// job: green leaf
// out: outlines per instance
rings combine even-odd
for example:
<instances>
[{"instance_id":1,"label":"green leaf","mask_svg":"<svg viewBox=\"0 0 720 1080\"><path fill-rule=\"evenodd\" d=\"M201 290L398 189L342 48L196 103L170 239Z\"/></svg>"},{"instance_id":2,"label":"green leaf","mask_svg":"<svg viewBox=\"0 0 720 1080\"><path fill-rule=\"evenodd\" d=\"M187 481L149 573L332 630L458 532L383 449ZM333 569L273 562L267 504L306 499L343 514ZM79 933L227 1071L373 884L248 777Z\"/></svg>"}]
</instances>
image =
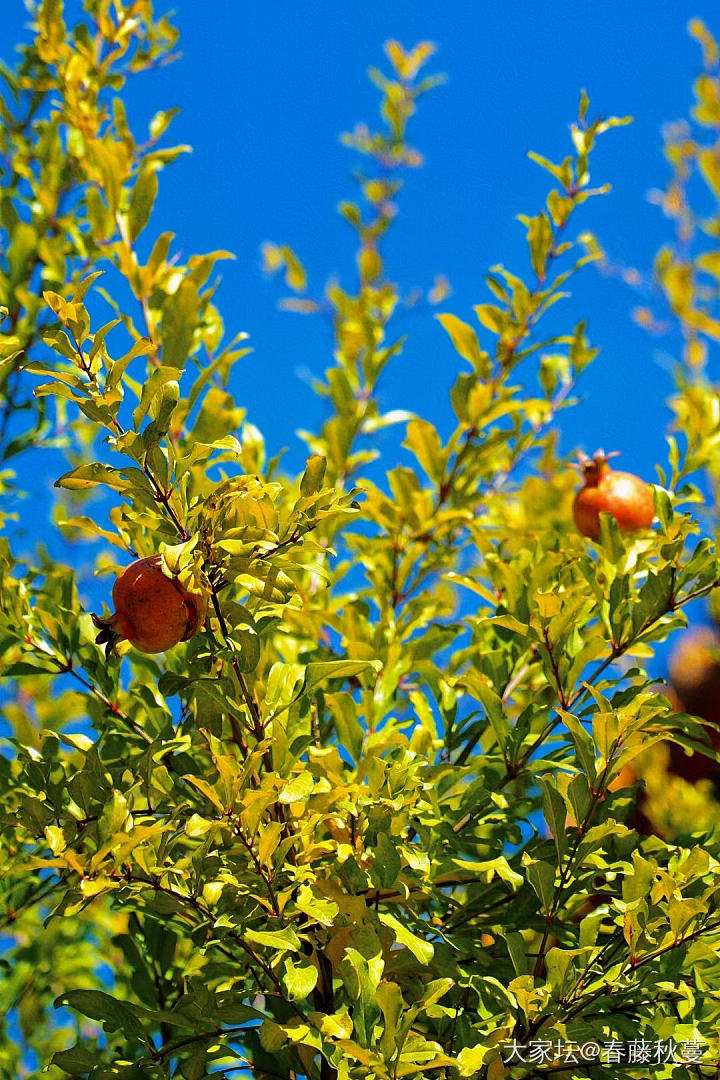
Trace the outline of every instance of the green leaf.
<instances>
[{"instance_id":1,"label":"green leaf","mask_svg":"<svg viewBox=\"0 0 720 1080\"><path fill-rule=\"evenodd\" d=\"M177 388L177 367L162 366L155 369L144 384L141 399L133 414L133 421L136 431L147 414L154 399L161 394L166 384L173 384Z\"/></svg>"},{"instance_id":2,"label":"green leaf","mask_svg":"<svg viewBox=\"0 0 720 1080\"><path fill-rule=\"evenodd\" d=\"M632 872L624 875L622 881L622 899L626 904L636 900L644 900L648 898L657 870L657 864L653 861L647 859L635 850L632 854L632 861L633 865Z\"/></svg>"},{"instance_id":3,"label":"green leaf","mask_svg":"<svg viewBox=\"0 0 720 1080\"><path fill-rule=\"evenodd\" d=\"M106 1031L120 1031L127 1037L139 1041L149 1042L149 1038L146 1034L144 1028L129 1005L114 998L103 991L78 989L67 992L55 999L55 1008L66 1007L71 1008L92 1019L101 1021Z\"/></svg>"},{"instance_id":4,"label":"green leaf","mask_svg":"<svg viewBox=\"0 0 720 1080\"><path fill-rule=\"evenodd\" d=\"M543 280L545 276L548 256L553 246L554 236L551 224L546 214L543 212L527 221L528 230L527 238L530 249L532 266L539 279Z\"/></svg>"},{"instance_id":5,"label":"green leaf","mask_svg":"<svg viewBox=\"0 0 720 1080\"><path fill-rule=\"evenodd\" d=\"M374 1025L380 1014L380 1010L377 999L377 993L384 967L384 963L380 952L368 959L355 948L347 947L339 972L348 993L354 1002L353 1011L353 1022L355 1035L360 1046L366 1048L372 1046L374 1030Z\"/></svg>"},{"instance_id":6,"label":"green leaf","mask_svg":"<svg viewBox=\"0 0 720 1080\"><path fill-rule=\"evenodd\" d=\"M379 661L353 660L339 660L335 661L314 662L307 665L303 693L308 693L327 680L334 679L345 679L371 671L378 671L380 667Z\"/></svg>"},{"instance_id":7,"label":"green leaf","mask_svg":"<svg viewBox=\"0 0 720 1080\"><path fill-rule=\"evenodd\" d=\"M152 341L147 336L136 341L132 348L118 360L111 363L105 385L106 392L115 390L119 386L129 364L135 359L141 356L147 355L154 351L155 347Z\"/></svg>"},{"instance_id":8,"label":"green leaf","mask_svg":"<svg viewBox=\"0 0 720 1080\"><path fill-rule=\"evenodd\" d=\"M560 860L568 852L568 844L565 827L566 811L565 802L555 786L555 782L552 777L546 776L540 778L539 782L542 792L543 813L547 824L553 836Z\"/></svg>"},{"instance_id":9,"label":"green leaf","mask_svg":"<svg viewBox=\"0 0 720 1080\"><path fill-rule=\"evenodd\" d=\"M483 676L468 680L466 684L470 693L481 702L497 739L500 748L504 753L510 732L510 728L501 699L489 682Z\"/></svg>"},{"instance_id":10,"label":"green leaf","mask_svg":"<svg viewBox=\"0 0 720 1080\"><path fill-rule=\"evenodd\" d=\"M529 960L526 953L526 944L521 932L517 930L507 929L503 929L500 934L505 940L515 973L519 976L530 974L530 967Z\"/></svg>"},{"instance_id":11,"label":"green leaf","mask_svg":"<svg viewBox=\"0 0 720 1080\"><path fill-rule=\"evenodd\" d=\"M569 969L572 976L572 963L573 953L553 946L546 954L547 981L557 997L561 996L565 986L565 982Z\"/></svg>"},{"instance_id":12,"label":"green leaf","mask_svg":"<svg viewBox=\"0 0 720 1080\"><path fill-rule=\"evenodd\" d=\"M596 751L595 744L591 735L573 713L558 709L559 714L567 727L576 752L578 763L592 785L596 778Z\"/></svg>"},{"instance_id":13,"label":"green leaf","mask_svg":"<svg viewBox=\"0 0 720 1080\"><path fill-rule=\"evenodd\" d=\"M327 464L326 458L316 454L308 458L305 470L300 485L301 495L306 496L313 495L322 489L322 485L326 470Z\"/></svg>"},{"instance_id":14,"label":"green leaf","mask_svg":"<svg viewBox=\"0 0 720 1080\"><path fill-rule=\"evenodd\" d=\"M239 653L234 654L240 670L244 673L251 673L256 669L259 663L261 654L261 640L254 628L250 626L237 626L232 633L232 640L239 645Z\"/></svg>"},{"instance_id":15,"label":"green leaf","mask_svg":"<svg viewBox=\"0 0 720 1080\"><path fill-rule=\"evenodd\" d=\"M216 826L216 822L202 817L195 812L188 819L185 824L185 829L186 835L192 838L197 838L203 836L209 831Z\"/></svg>"},{"instance_id":16,"label":"green leaf","mask_svg":"<svg viewBox=\"0 0 720 1080\"><path fill-rule=\"evenodd\" d=\"M473 1077L481 1068L488 1053L492 1048L486 1044L481 1044L473 1047L464 1047L457 1056L459 1072L462 1077Z\"/></svg>"},{"instance_id":17,"label":"green leaf","mask_svg":"<svg viewBox=\"0 0 720 1080\"><path fill-rule=\"evenodd\" d=\"M311 994L317 984L318 978L318 969L312 964L297 966L288 957L285 961L285 971L283 977L283 982L291 1000L304 1000Z\"/></svg>"},{"instance_id":18,"label":"green leaf","mask_svg":"<svg viewBox=\"0 0 720 1080\"><path fill-rule=\"evenodd\" d=\"M39 658L36 663L30 660L22 661L17 661L3 667L3 676L6 678L15 678L26 675L52 674L57 675L59 668L57 664L51 664L49 661L44 663Z\"/></svg>"},{"instance_id":19,"label":"green leaf","mask_svg":"<svg viewBox=\"0 0 720 1080\"><path fill-rule=\"evenodd\" d=\"M143 444L147 452L153 450L165 436L170 428L173 414L179 400L179 383L175 381L168 381L163 387L161 391L151 402L150 409L153 420L143 432Z\"/></svg>"},{"instance_id":20,"label":"green leaf","mask_svg":"<svg viewBox=\"0 0 720 1080\"><path fill-rule=\"evenodd\" d=\"M293 928L288 927L281 930L273 931L262 931L246 930L244 935L247 940L255 944L281 951L289 950L293 952L301 952L301 943Z\"/></svg>"},{"instance_id":21,"label":"green leaf","mask_svg":"<svg viewBox=\"0 0 720 1080\"><path fill-rule=\"evenodd\" d=\"M261 1046L269 1053L277 1053L288 1041L288 1037L283 1027L270 1020L266 1019L261 1025L259 1035Z\"/></svg>"},{"instance_id":22,"label":"green leaf","mask_svg":"<svg viewBox=\"0 0 720 1080\"><path fill-rule=\"evenodd\" d=\"M384 1021L384 1029L380 1042L380 1049L385 1061L389 1062L396 1052L396 1036L403 1005L401 990L397 983L383 980L377 988L376 998L382 1012Z\"/></svg>"},{"instance_id":23,"label":"green leaf","mask_svg":"<svg viewBox=\"0 0 720 1080\"><path fill-rule=\"evenodd\" d=\"M326 703L332 714L335 726L342 745L356 763L360 760L364 738L364 729L358 718L358 711L357 706L351 695L345 692L333 694L324 693Z\"/></svg>"},{"instance_id":24,"label":"green leaf","mask_svg":"<svg viewBox=\"0 0 720 1080\"><path fill-rule=\"evenodd\" d=\"M320 1023L320 1029L323 1034L331 1038L342 1039L348 1039L352 1033L353 1029L353 1023L351 1018L347 1012L339 1012L334 1014L322 1016Z\"/></svg>"},{"instance_id":25,"label":"green leaf","mask_svg":"<svg viewBox=\"0 0 720 1080\"><path fill-rule=\"evenodd\" d=\"M403 945L425 966L429 965L434 955L434 948L432 944L416 936L406 926L390 913L380 911L378 915L379 920L393 931L397 942Z\"/></svg>"},{"instance_id":26,"label":"green leaf","mask_svg":"<svg viewBox=\"0 0 720 1080\"><path fill-rule=\"evenodd\" d=\"M97 1056L86 1049L80 1043L64 1051L55 1052L51 1063L61 1068L66 1072L72 1075L80 1075L92 1070L97 1063Z\"/></svg>"},{"instance_id":27,"label":"green leaf","mask_svg":"<svg viewBox=\"0 0 720 1080\"><path fill-rule=\"evenodd\" d=\"M480 348L475 332L472 327L452 314L438 314L434 317L439 321L450 337L454 347L460 356L469 361L476 372L481 371L485 365L486 355Z\"/></svg>"},{"instance_id":28,"label":"green leaf","mask_svg":"<svg viewBox=\"0 0 720 1080\"><path fill-rule=\"evenodd\" d=\"M127 492L137 488L152 496L154 495L147 479L139 469L131 468L117 469L106 466L100 463L93 463L77 467L64 474L55 482L54 486L74 490L83 490L103 485L119 492Z\"/></svg>"},{"instance_id":29,"label":"green leaf","mask_svg":"<svg viewBox=\"0 0 720 1080\"><path fill-rule=\"evenodd\" d=\"M564 165L555 165L548 159L530 150L527 154L528 158L533 161L547 171L557 180L564 185L566 181L566 170Z\"/></svg>"},{"instance_id":30,"label":"green leaf","mask_svg":"<svg viewBox=\"0 0 720 1080\"><path fill-rule=\"evenodd\" d=\"M572 779L568 785L567 793L569 802L572 807L574 817L577 824L581 825L591 805L592 800L587 775L584 772L576 774Z\"/></svg>"},{"instance_id":31,"label":"green leaf","mask_svg":"<svg viewBox=\"0 0 720 1080\"><path fill-rule=\"evenodd\" d=\"M506 314L499 308L490 304L480 304L473 307L480 323L495 334L500 335L504 330L507 319Z\"/></svg>"},{"instance_id":32,"label":"green leaf","mask_svg":"<svg viewBox=\"0 0 720 1080\"><path fill-rule=\"evenodd\" d=\"M107 335L111 329L120 324L122 320L116 318L105 324L92 335L92 344L87 357L92 361L99 352L106 358L107 354L105 347L105 340Z\"/></svg>"},{"instance_id":33,"label":"green leaf","mask_svg":"<svg viewBox=\"0 0 720 1080\"><path fill-rule=\"evenodd\" d=\"M555 867L549 863L539 860L529 860L526 869L526 878L533 888L541 903L544 914L549 914L553 902L555 883Z\"/></svg>"},{"instance_id":34,"label":"green leaf","mask_svg":"<svg viewBox=\"0 0 720 1080\"><path fill-rule=\"evenodd\" d=\"M378 833L373 863L373 870L381 888L388 888L396 884L402 865L402 861L395 845L389 835L385 832Z\"/></svg>"},{"instance_id":35,"label":"green leaf","mask_svg":"<svg viewBox=\"0 0 720 1080\"><path fill-rule=\"evenodd\" d=\"M132 191L128 214L128 222L130 237L133 243L148 223L158 191L158 182L156 170L152 168L142 168Z\"/></svg>"},{"instance_id":36,"label":"green leaf","mask_svg":"<svg viewBox=\"0 0 720 1080\"><path fill-rule=\"evenodd\" d=\"M403 445L411 450L431 480L437 484L441 483L444 477L447 454L443 449L438 433L432 424L427 421L415 418L408 423L405 440Z\"/></svg>"},{"instance_id":37,"label":"green leaf","mask_svg":"<svg viewBox=\"0 0 720 1080\"><path fill-rule=\"evenodd\" d=\"M653 488L655 512L663 528L666 532L672 522L674 517L672 503L669 493L662 487L654 484Z\"/></svg>"},{"instance_id":38,"label":"green leaf","mask_svg":"<svg viewBox=\"0 0 720 1080\"><path fill-rule=\"evenodd\" d=\"M510 866L506 857L501 855L489 860L476 860L453 858L453 864L472 871L481 876L480 880L488 883L497 877L509 884L514 892L523 885L525 879Z\"/></svg>"},{"instance_id":39,"label":"green leaf","mask_svg":"<svg viewBox=\"0 0 720 1080\"><path fill-rule=\"evenodd\" d=\"M279 803L289 804L297 802L306 801L312 793L314 783L312 773L305 771L297 775L288 783L283 788L278 797Z\"/></svg>"},{"instance_id":40,"label":"green leaf","mask_svg":"<svg viewBox=\"0 0 720 1080\"><path fill-rule=\"evenodd\" d=\"M185 368L192 347L194 330L199 320L199 302L197 286L190 280L184 279L177 290L166 299L162 311L161 337L163 366L181 370ZM210 441L202 438L201 441Z\"/></svg>"},{"instance_id":41,"label":"green leaf","mask_svg":"<svg viewBox=\"0 0 720 1080\"><path fill-rule=\"evenodd\" d=\"M328 927L332 926L339 912L338 905L333 901L325 899L317 890L308 885L301 885L298 890L296 902L296 907L321 925Z\"/></svg>"},{"instance_id":42,"label":"green leaf","mask_svg":"<svg viewBox=\"0 0 720 1080\"><path fill-rule=\"evenodd\" d=\"M153 140L157 140L164 134L172 120L180 111L179 107L174 107L167 110L162 110L155 113L152 118L149 125L149 131Z\"/></svg>"},{"instance_id":43,"label":"green leaf","mask_svg":"<svg viewBox=\"0 0 720 1080\"><path fill-rule=\"evenodd\" d=\"M508 614L496 616L488 618L484 621L494 626L498 626L517 634L525 636L528 635L529 629L528 625L521 622L512 615Z\"/></svg>"},{"instance_id":44,"label":"green leaf","mask_svg":"<svg viewBox=\"0 0 720 1080\"><path fill-rule=\"evenodd\" d=\"M208 1052L205 1047L198 1047L192 1054L190 1058L183 1062L181 1069L181 1074L185 1080L202 1080L207 1076Z\"/></svg>"}]
</instances>

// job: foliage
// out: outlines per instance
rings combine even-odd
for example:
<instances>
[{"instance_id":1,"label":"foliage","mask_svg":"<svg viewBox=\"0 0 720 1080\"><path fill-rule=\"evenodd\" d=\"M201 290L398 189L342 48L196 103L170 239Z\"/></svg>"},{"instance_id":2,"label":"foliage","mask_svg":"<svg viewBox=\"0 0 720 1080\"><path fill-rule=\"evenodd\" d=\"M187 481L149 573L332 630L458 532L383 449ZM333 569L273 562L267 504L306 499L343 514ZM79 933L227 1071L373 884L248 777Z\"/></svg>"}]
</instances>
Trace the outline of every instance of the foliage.
<instances>
[{"instance_id":1,"label":"foliage","mask_svg":"<svg viewBox=\"0 0 720 1080\"><path fill-rule=\"evenodd\" d=\"M85 16L67 29L59 0L46 0L34 10L35 39L6 80L2 153L17 163L2 190L2 225L9 239L3 267L5 417L31 385L38 407L6 448L29 478L31 442L56 437L69 459L57 486L92 512L66 518L62 528L96 539L98 564L161 552L166 571L208 596L205 630L161 657L121 647L122 659L107 662L78 596L74 573L38 549L33 566L19 561L6 537L1 547L0 653L9 688L2 711L10 733L0 763L3 929L9 944L0 989L7 1017L0 1076L33 1075L142 1078L250 1075L321 1079L528 1075L532 1067L503 1062L503 1047L514 1041L701 1040L717 1060L718 833L693 821L671 844L628 827L635 793L614 783L639 750L670 739L701 753L710 743L699 720L678 713L642 667L655 645L685 623L684 607L720 582L717 556L689 510L703 498L689 480L707 461L707 438L694 439L686 412L655 494L658 521L651 533L628 538L605 516L600 543L584 541L572 528L573 475L556 456L558 418L595 353L582 324L557 330L554 308L575 273L600 254L590 235L573 231L592 189L589 164L595 141L624 120L592 119L583 94L569 154L560 164L532 154L552 184L540 211L522 217L530 267L525 277L496 265L472 324L449 312L437 317L463 367L450 392L457 425L446 437L427 419L378 407L377 382L402 345L390 328L399 290L387 277L381 252L404 170L421 163L405 134L418 97L438 80L419 77L433 47L386 45L391 74L372 73L382 95L382 129L359 126L344 141L364 158L358 201L340 208L357 235L356 291L330 284L322 301L309 297L302 263L282 244L265 246L266 267L285 271L295 310L332 313L334 358L318 388L329 408L321 431L304 433L311 454L300 477L283 473L231 392L233 365L243 356L242 333L227 341L209 278L222 251L178 260L165 233L141 263L136 239L149 226L160 172L180 151L158 146L173 112L159 113L144 144L129 131L119 95L125 74L167 60L176 35L142 0L123 10L106 0L85 0ZM374 433L391 424L405 425L401 462L379 460ZM568 1075L624 1076L624 1066L584 1063ZM634 1075L687 1077L687 1066L660 1063ZM118 317L98 326L93 297L101 292ZM699 381L691 390L712 410L714 390Z\"/></svg>"}]
</instances>

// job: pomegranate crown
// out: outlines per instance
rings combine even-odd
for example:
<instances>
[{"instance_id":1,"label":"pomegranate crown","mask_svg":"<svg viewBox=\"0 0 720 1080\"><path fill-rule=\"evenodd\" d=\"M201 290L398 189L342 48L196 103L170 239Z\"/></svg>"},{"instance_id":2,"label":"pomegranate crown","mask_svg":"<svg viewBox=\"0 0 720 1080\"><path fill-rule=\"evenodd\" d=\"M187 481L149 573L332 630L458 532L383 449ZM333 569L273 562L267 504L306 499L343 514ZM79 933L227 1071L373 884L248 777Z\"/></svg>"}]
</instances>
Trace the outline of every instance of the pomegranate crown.
<instances>
[{"instance_id":1,"label":"pomegranate crown","mask_svg":"<svg viewBox=\"0 0 720 1080\"><path fill-rule=\"evenodd\" d=\"M114 627L116 620L116 616L112 616L104 618L93 613L91 613L92 620L96 628L100 631L95 638L96 644L104 646L106 659L110 659L112 655L118 656L117 645L119 641L123 640L123 635L117 631Z\"/></svg>"},{"instance_id":2,"label":"pomegranate crown","mask_svg":"<svg viewBox=\"0 0 720 1080\"><path fill-rule=\"evenodd\" d=\"M611 458L619 456L620 451L611 451L606 453L603 449L598 449L591 457L582 451L578 451L578 463L572 463L573 467L578 469L584 474L585 478L590 478L599 476L604 467Z\"/></svg>"}]
</instances>

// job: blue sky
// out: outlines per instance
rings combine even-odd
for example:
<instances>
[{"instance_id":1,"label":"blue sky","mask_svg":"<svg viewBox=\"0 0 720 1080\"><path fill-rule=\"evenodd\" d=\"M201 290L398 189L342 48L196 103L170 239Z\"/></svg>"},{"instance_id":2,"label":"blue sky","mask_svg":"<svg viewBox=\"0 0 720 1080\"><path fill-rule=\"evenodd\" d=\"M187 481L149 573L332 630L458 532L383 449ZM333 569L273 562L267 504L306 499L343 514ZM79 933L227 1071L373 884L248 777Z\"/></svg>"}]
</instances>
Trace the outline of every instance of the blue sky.
<instances>
[{"instance_id":1,"label":"blue sky","mask_svg":"<svg viewBox=\"0 0 720 1080\"><path fill-rule=\"evenodd\" d=\"M131 121L138 132L157 109L179 106L182 111L169 130L173 141L192 143L194 151L161 174L160 197L148 234L171 229L184 253L228 248L238 259L224 264L218 301L229 332L249 331L254 352L236 368L235 395L265 435L270 453L289 446L288 463L300 466L305 450L294 429L320 424L324 409L298 372L321 373L331 359L330 329L323 321L277 311L278 287L260 274L259 246L265 239L290 244L304 261L317 292L335 271L348 286L354 283L352 235L334 208L354 193L352 156L339 145L338 133L377 115L377 94L365 75L368 65L383 65L382 42L394 36L407 46L424 37L437 43L438 53L428 69L447 73L448 83L423 99L409 138L425 155L425 167L408 175L397 222L386 246L388 273L406 289L429 286L437 272L447 275L454 293L441 307L472 322L472 305L488 299L483 272L495 262L525 273L524 232L514 215L538 212L547 189L545 174L525 156L530 148L555 159L569 150L568 124L575 115L579 90L587 87L595 112L634 115L634 124L604 136L594 157L594 181L613 183L612 195L588 203L580 224L596 233L614 261L647 269L658 246L670 236L668 223L646 195L668 175L661 151L661 125L688 113L692 79L699 67L699 46L685 32L689 17L699 15L720 33L715 5L657 1L651 6L608 0L600 5L559 0L551 5L392 0L358 5L283 0L268 6L217 0L201 4L178 0L175 19L181 30L182 61L132 81L126 93ZM586 318L591 339L603 352L582 382L583 403L563 417L562 450L612 448L622 451L619 466L656 480L653 464L665 461L670 379L665 366L678 342L648 337L629 317L639 298L620 282L589 269L564 305L565 326ZM461 363L429 310L399 318L396 331L411 334L404 352L382 379L382 405L408 407L431 419L446 436L453 422L447 394ZM0 54L7 61L27 19L21 0L5 0ZM57 464L48 456L35 508L40 515L49 507Z\"/></svg>"}]
</instances>

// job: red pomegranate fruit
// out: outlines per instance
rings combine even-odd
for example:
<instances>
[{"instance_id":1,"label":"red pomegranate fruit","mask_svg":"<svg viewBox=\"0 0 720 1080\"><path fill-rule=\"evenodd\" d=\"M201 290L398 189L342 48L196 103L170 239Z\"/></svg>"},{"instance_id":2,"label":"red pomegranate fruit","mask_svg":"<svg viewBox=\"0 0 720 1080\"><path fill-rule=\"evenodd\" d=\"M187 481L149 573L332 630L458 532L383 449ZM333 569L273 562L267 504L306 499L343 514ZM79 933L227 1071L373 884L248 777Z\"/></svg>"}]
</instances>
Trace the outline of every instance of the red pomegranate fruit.
<instances>
[{"instance_id":1,"label":"red pomegranate fruit","mask_svg":"<svg viewBox=\"0 0 720 1080\"><path fill-rule=\"evenodd\" d=\"M712 748L720 751L720 636L710 627L699 627L683 634L669 657L669 672L671 685L668 695L677 710L696 716L707 722ZM670 771L692 782L702 779L720 780L720 765L698 752L688 756L680 745L670 744Z\"/></svg>"},{"instance_id":2,"label":"red pomegranate fruit","mask_svg":"<svg viewBox=\"0 0 720 1080\"><path fill-rule=\"evenodd\" d=\"M615 518L621 531L627 533L649 528L655 515L653 491L651 486L633 474L614 470L608 465L608 458L615 456L615 452L607 454L599 449L591 458L584 454L579 454L579 466L583 473L584 485L577 492L573 506L574 519L578 529L583 535L595 540L600 536L600 512L607 512Z\"/></svg>"},{"instance_id":3,"label":"red pomegranate fruit","mask_svg":"<svg viewBox=\"0 0 720 1080\"><path fill-rule=\"evenodd\" d=\"M177 579L164 575L161 566L161 557L157 555L137 560L131 564L118 576L113 587L112 598L115 612L107 618L91 615L95 625L100 631L95 642L105 645L107 655L114 651L118 641L127 640L140 652L149 653L163 652L192 637L203 623L208 605L203 596L189 592Z\"/></svg>"}]
</instances>

